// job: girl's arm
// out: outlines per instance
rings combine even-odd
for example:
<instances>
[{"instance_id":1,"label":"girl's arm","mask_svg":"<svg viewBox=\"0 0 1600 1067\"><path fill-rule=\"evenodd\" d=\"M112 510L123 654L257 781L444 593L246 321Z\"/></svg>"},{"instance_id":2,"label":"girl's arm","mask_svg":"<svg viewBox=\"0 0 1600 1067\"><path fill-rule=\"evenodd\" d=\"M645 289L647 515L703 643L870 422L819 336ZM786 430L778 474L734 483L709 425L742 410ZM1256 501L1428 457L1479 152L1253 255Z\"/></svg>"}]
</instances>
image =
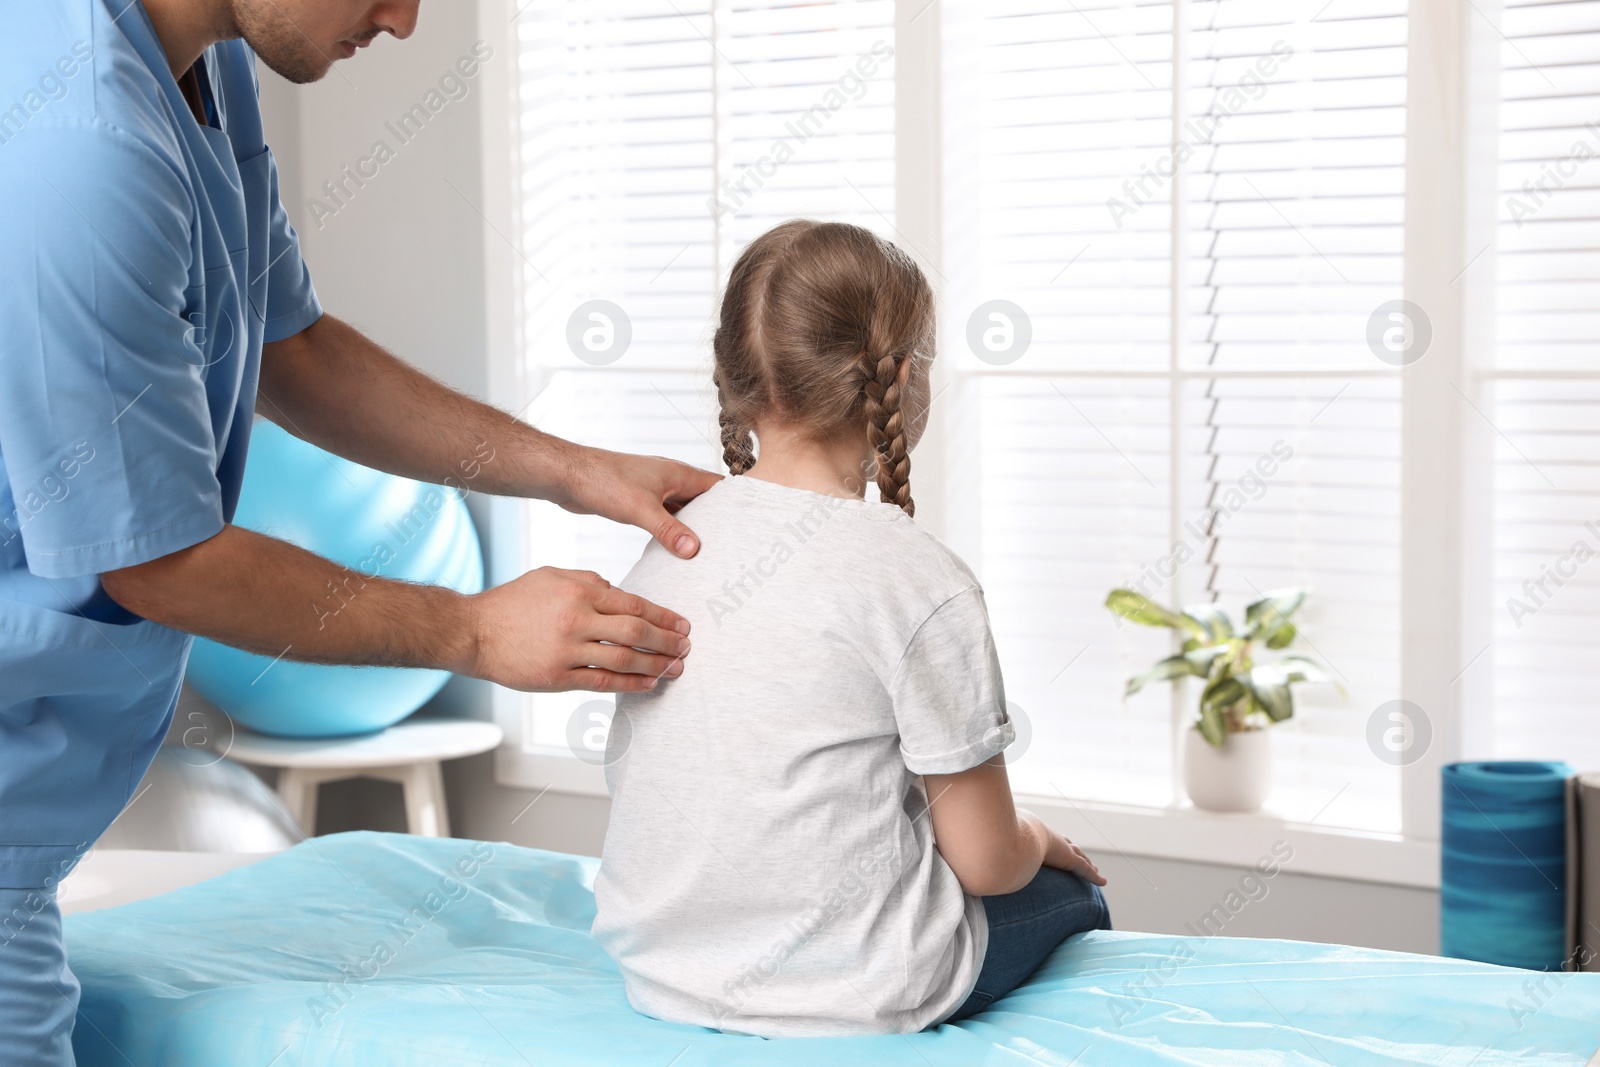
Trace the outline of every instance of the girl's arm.
<instances>
[{"instance_id":1,"label":"girl's arm","mask_svg":"<svg viewBox=\"0 0 1600 1067\"><path fill-rule=\"evenodd\" d=\"M1045 825L1038 816L1014 806L1003 754L966 771L948 775L924 776L936 845L968 895L993 896L1016 892L1031 882L1042 865L1070 871L1100 886L1107 883L1081 849Z\"/></svg>"}]
</instances>

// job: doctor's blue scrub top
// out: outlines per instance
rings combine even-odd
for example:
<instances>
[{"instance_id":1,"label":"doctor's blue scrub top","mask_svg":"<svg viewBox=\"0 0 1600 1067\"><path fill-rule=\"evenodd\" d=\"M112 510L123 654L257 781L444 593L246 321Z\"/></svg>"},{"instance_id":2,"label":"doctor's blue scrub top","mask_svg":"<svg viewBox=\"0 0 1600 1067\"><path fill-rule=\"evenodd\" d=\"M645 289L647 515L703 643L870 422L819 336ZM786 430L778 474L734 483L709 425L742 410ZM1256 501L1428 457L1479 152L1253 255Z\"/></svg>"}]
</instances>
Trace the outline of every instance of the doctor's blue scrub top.
<instances>
[{"instance_id":1,"label":"doctor's blue scrub top","mask_svg":"<svg viewBox=\"0 0 1600 1067\"><path fill-rule=\"evenodd\" d=\"M53 886L125 806L169 726L191 638L126 612L105 595L97 575L154 559L209 539L232 518L245 463L263 343L292 336L322 314L293 230L279 202L275 164L264 142L253 52L239 41L208 48L200 63L210 123L202 126L186 103L142 5L134 0L8 0L0 6L0 889Z\"/></svg>"}]
</instances>

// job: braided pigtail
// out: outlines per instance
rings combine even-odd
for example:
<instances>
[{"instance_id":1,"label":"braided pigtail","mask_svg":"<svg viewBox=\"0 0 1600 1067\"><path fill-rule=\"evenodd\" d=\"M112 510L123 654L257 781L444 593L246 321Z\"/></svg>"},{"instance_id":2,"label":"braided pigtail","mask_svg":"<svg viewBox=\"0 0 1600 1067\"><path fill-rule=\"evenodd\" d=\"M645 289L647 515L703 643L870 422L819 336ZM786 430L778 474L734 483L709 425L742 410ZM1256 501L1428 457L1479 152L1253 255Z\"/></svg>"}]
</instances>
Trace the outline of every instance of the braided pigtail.
<instances>
[{"instance_id":1,"label":"braided pigtail","mask_svg":"<svg viewBox=\"0 0 1600 1067\"><path fill-rule=\"evenodd\" d=\"M723 460L731 475L737 476L746 473L754 464L756 459L752 432L749 426L737 418L732 411L733 403L724 388L721 374L716 374L716 381L718 392L720 437L723 450Z\"/></svg>"},{"instance_id":2,"label":"braided pigtail","mask_svg":"<svg viewBox=\"0 0 1600 1067\"><path fill-rule=\"evenodd\" d=\"M866 416L869 442L876 464L876 480L882 500L900 507L909 516L915 516L915 507L909 484L910 465L902 404L904 391L900 381L899 368L902 359L912 358L909 354L896 358L892 353L875 358L868 352L863 358L866 380L864 388L864 412Z\"/></svg>"}]
</instances>

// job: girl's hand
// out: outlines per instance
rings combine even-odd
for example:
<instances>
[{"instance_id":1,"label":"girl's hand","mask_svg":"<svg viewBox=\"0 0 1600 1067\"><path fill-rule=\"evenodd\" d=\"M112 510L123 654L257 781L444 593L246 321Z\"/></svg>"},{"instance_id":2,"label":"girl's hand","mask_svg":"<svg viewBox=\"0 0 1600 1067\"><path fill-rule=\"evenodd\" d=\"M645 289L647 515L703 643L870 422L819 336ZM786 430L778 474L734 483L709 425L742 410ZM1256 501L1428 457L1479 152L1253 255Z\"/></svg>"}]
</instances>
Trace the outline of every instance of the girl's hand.
<instances>
[{"instance_id":1,"label":"girl's hand","mask_svg":"<svg viewBox=\"0 0 1600 1067\"><path fill-rule=\"evenodd\" d=\"M1082 850L1061 834L1051 831L1043 864L1075 874L1096 885L1103 886L1107 884L1106 879Z\"/></svg>"}]
</instances>

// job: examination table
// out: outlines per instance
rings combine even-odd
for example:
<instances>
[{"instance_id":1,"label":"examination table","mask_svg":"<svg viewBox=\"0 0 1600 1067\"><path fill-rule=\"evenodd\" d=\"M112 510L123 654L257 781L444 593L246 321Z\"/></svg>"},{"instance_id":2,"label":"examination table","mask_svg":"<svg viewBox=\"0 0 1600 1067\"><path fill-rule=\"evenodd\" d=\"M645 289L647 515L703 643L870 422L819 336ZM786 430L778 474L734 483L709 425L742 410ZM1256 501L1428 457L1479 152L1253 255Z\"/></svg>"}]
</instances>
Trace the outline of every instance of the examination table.
<instances>
[{"instance_id":1,"label":"examination table","mask_svg":"<svg viewBox=\"0 0 1600 1067\"><path fill-rule=\"evenodd\" d=\"M67 914L69 957L84 989L75 1041L80 1067L293 1067L297 1065L475 1065L709 1067L716 1065L971 1067L978 1065L1316 1064L1586 1064L1600 1045L1600 975L1530 972L1432 956L1280 940L1090 932L1065 943L1030 982L977 1017L914 1035L768 1040L652 1020L630 1009L617 968L589 935L597 860L495 843L352 832L313 839L241 867L236 856L220 863L226 873L129 903ZM65 893L66 907L99 890L116 899L102 862Z\"/></svg>"}]
</instances>

